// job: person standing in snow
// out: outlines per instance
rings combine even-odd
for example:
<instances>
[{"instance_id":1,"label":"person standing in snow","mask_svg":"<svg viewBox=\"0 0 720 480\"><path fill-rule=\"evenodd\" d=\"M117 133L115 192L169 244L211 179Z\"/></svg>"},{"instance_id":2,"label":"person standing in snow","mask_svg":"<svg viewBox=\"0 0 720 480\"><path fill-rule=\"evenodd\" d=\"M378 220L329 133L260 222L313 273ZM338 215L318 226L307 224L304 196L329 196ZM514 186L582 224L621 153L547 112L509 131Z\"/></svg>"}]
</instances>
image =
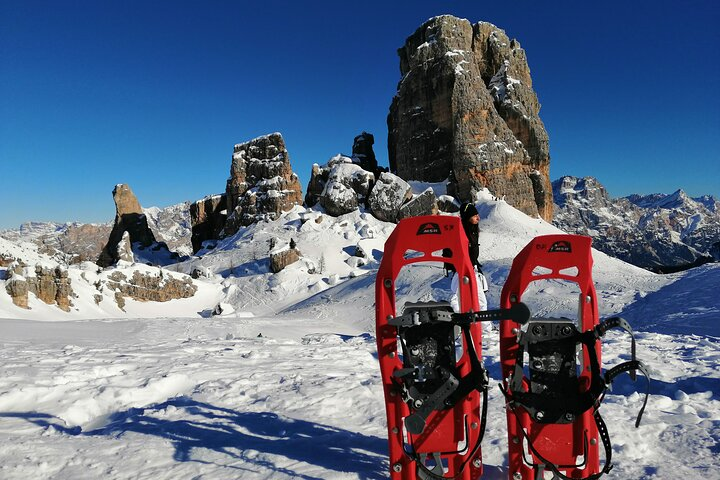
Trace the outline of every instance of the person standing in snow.
<instances>
[{"instance_id":1,"label":"person standing in snow","mask_svg":"<svg viewBox=\"0 0 720 480\"><path fill-rule=\"evenodd\" d=\"M481 267L478 261L479 251L479 214L473 203L465 203L461 206L460 213L463 228L469 243L468 250L469 256L477 277L477 290L480 311L487 310L488 305L485 293L488 289L487 282L482 272ZM451 289L452 295L450 299L451 306L456 313L460 313L459 286L459 275L454 274L451 281Z\"/></svg>"}]
</instances>

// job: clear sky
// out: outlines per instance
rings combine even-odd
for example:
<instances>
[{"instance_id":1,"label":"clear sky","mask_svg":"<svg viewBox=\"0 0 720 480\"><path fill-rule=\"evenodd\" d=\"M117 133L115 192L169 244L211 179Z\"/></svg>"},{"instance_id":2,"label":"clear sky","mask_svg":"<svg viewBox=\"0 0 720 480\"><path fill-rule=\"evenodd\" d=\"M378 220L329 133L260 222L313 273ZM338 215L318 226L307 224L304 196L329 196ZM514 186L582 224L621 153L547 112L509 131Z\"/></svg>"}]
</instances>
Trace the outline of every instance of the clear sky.
<instances>
[{"instance_id":1,"label":"clear sky","mask_svg":"<svg viewBox=\"0 0 720 480\"><path fill-rule=\"evenodd\" d=\"M312 163L324 163L336 153L350 153L354 136L364 130L376 135L375 151L381 165L387 165L387 114L400 77L396 50L429 17L447 13L475 21L491 21L521 43L526 52L550 141L552 180L563 175L596 176L614 198L633 193L672 192L680 187L693 196L720 193L720 1L545 1L445 1L391 0L358 2L326 1L194 1L0 0L0 228L17 227L22 221L111 221L115 213L111 192L116 183L129 183L143 206L165 206L225 191L233 145L276 130L285 137L293 168L306 188Z\"/></svg>"}]
</instances>

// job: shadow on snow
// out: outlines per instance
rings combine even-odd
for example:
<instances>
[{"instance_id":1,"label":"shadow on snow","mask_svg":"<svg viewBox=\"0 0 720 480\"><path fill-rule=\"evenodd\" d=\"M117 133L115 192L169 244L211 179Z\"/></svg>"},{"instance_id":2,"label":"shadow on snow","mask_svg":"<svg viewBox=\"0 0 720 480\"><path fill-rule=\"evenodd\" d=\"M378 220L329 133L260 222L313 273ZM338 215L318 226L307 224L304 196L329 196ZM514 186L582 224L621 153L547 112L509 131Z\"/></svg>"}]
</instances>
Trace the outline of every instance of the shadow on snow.
<instances>
[{"instance_id":1,"label":"shadow on snow","mask_svg":"<svg viewBox=\"0 0 720 480\"><path fill-rule=\"evenodd\" d=\"M146 408L131 409L113 415L108 425L99 429L83 432L80 427L65 427L62 421L51 415L33 412L21 413L0 413L0 417L23 418L41 427L52 427L65 434L93 436L102 435L119 437L129 432L151 435L170 440L175 448L174 459L179 462L217 463L204 460L194 454L195 449L209 449L235 459L222 466L235 469L250 470L253 465L296 478L318 480L324 478L295 472L291 467L294 463L299 462L338 472L356 473L360 479L385 479L387 470L387 440L312 422L285 418L269 412L241 412L196 401L186 397L180 397ZM182 419L159 418L153 414L160 412L164 418L169 407L182 411ZM280 456L288 459L276 462L272 456Z\"/></svg>"},{"instance_id":2,"label":"shadow on snow","mask_svg":"<svg viewBox=\"0 0 720 480\"><path fill-rule=\"evenodd\" d=\"M690 270L678 281L668 284L657 291L649 293L626 307L619 315L631 322L633 328L664 334L693 334L720 337L720 310L714 300L717 296L717 287L720 281L720 268L712 264Z\"/></svg>"}]
</instances>

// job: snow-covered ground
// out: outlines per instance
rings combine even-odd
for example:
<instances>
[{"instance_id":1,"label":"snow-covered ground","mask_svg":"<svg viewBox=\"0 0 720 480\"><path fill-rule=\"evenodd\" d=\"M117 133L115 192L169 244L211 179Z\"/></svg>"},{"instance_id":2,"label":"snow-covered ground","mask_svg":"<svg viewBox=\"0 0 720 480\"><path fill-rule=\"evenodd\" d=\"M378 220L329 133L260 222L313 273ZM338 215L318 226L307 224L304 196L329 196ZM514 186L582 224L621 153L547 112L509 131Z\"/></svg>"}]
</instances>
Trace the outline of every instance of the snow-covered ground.
<instances>
[{"instance_id":1,"label":"snow-covered ground","mask_svg":"<svg viewBox=\"0 0 720 480\"><path fill-rule=\"evenodd\" d=\"M201 268L208 276L195 281L202 286L199 297L154 305L135 302L126 313L107 306L93 318L90 306L68 313L46 306L23 312L6 301L0 307L0 479L284 479L379 479L388 477L385 413L374 340L374 277L385 239L394 227L357 212L337 219L297 208L279 220L246 228L203 257L170 268L184 273ZM678 274L659 277L594 251L594 273L602 317L621 313L638 331L638 356L647 363L653 376L652 394L640 429L634 429L634 418L643 399L626 376L619 379L602 407L613 443L615 467L608 478L627 479L720 479L720 311L716 297L720 281L720 265L712 264ZM558 232L552 225L520 214L503 202L481 197L478 205L481 215L481 256L490 283L489 304L494 307L514 256L534 235ZM486 479L507 479L504 402L498 389L492 389L483 452ZM449 284L438 264L407 268L398 279L398 302L446 298ZM575 315L577 297L572 287L559 281L537 284L523 297L537 315ZM304 259L273 276L268 270L266 255L272 237L276 246L294 239ZM610 332L604 344L604 362L609 365L628 359L628 337ZM486 326L483 355L495 386L500 380L497 334ZM230 306L224 315L204 319L201 313L221 301Z\"/></svg>"}]
</instances>

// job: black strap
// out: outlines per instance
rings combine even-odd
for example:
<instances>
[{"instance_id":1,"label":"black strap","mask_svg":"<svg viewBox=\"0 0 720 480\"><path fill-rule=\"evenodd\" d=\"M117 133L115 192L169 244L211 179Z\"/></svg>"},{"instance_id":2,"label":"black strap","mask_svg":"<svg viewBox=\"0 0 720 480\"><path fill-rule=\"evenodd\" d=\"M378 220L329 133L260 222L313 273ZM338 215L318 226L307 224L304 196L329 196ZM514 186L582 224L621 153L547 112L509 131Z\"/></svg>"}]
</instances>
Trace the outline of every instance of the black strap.
<instances>
[{"instance_id":1,"label":"black strap","mask_svg":"<svg viewBox=\"0 0 720 480\"><path fill-rule=\"evenodd\" d=\"M460 383L458 387L452 395L452 400L456 402L463 398L473 390L483 391L487 391L488 381L487 373L479 359L473 343L471 333L468 325L461 326L470 361L471 370L466 376L460 379Z\"/></svg>"},{"instance_id":2,"label":"black strap","mask_svg":"<svg viewBox=\"0 0 720 480\"><path fill-rule=\"evenodd\" d=\"M636 361L636 344L633 330L627 321L620 317L612 317L598 324L594 329L600 337L604 336L607 331L613 328L620 328L627 332L631 337L631 361ZM636 379L636 375L634 370L630 370L629 373L634 382Z\"/></svg>"},{"instance_id":3,"label":"black strap","mask_svg":"<svg viewBox=\"0 0 720 480\"><path fill-rule=\"evenodd\" d=\"M638 428L648 400L650 389L650 375L645 365L636 358L636 343L634 333L627 321L620 317L613 317L602 322L594 329L599 336L603 336L607 331L613 328L620 328L630 334L631 338L631 360L620 364L614 367L605 373L604 379L605 385L610 385L615 378L622 373L627 372L633 381L636 381L638 369L642 373L646 381L646 389L643 404L636 419L635 427Z\"/></svg>"},{"instance_id":4,"label":"black strap","mask_svg":"<svg viewBox=\"0 0 720 480\"><path fill-rule=\"evenodd\" d=\"M616 377L625 372L632 372L639 370L643 375L646 381L646 389L643 403L636 418L635 427L638 428L640 424L642 416L646 407L648 401L650 389L650 378L648 370L642 362L638 360L630 360L632 361L625 362L607 371L605 375L605 383L609 385L614 379Z\"/></svg>"}]
</instances>

